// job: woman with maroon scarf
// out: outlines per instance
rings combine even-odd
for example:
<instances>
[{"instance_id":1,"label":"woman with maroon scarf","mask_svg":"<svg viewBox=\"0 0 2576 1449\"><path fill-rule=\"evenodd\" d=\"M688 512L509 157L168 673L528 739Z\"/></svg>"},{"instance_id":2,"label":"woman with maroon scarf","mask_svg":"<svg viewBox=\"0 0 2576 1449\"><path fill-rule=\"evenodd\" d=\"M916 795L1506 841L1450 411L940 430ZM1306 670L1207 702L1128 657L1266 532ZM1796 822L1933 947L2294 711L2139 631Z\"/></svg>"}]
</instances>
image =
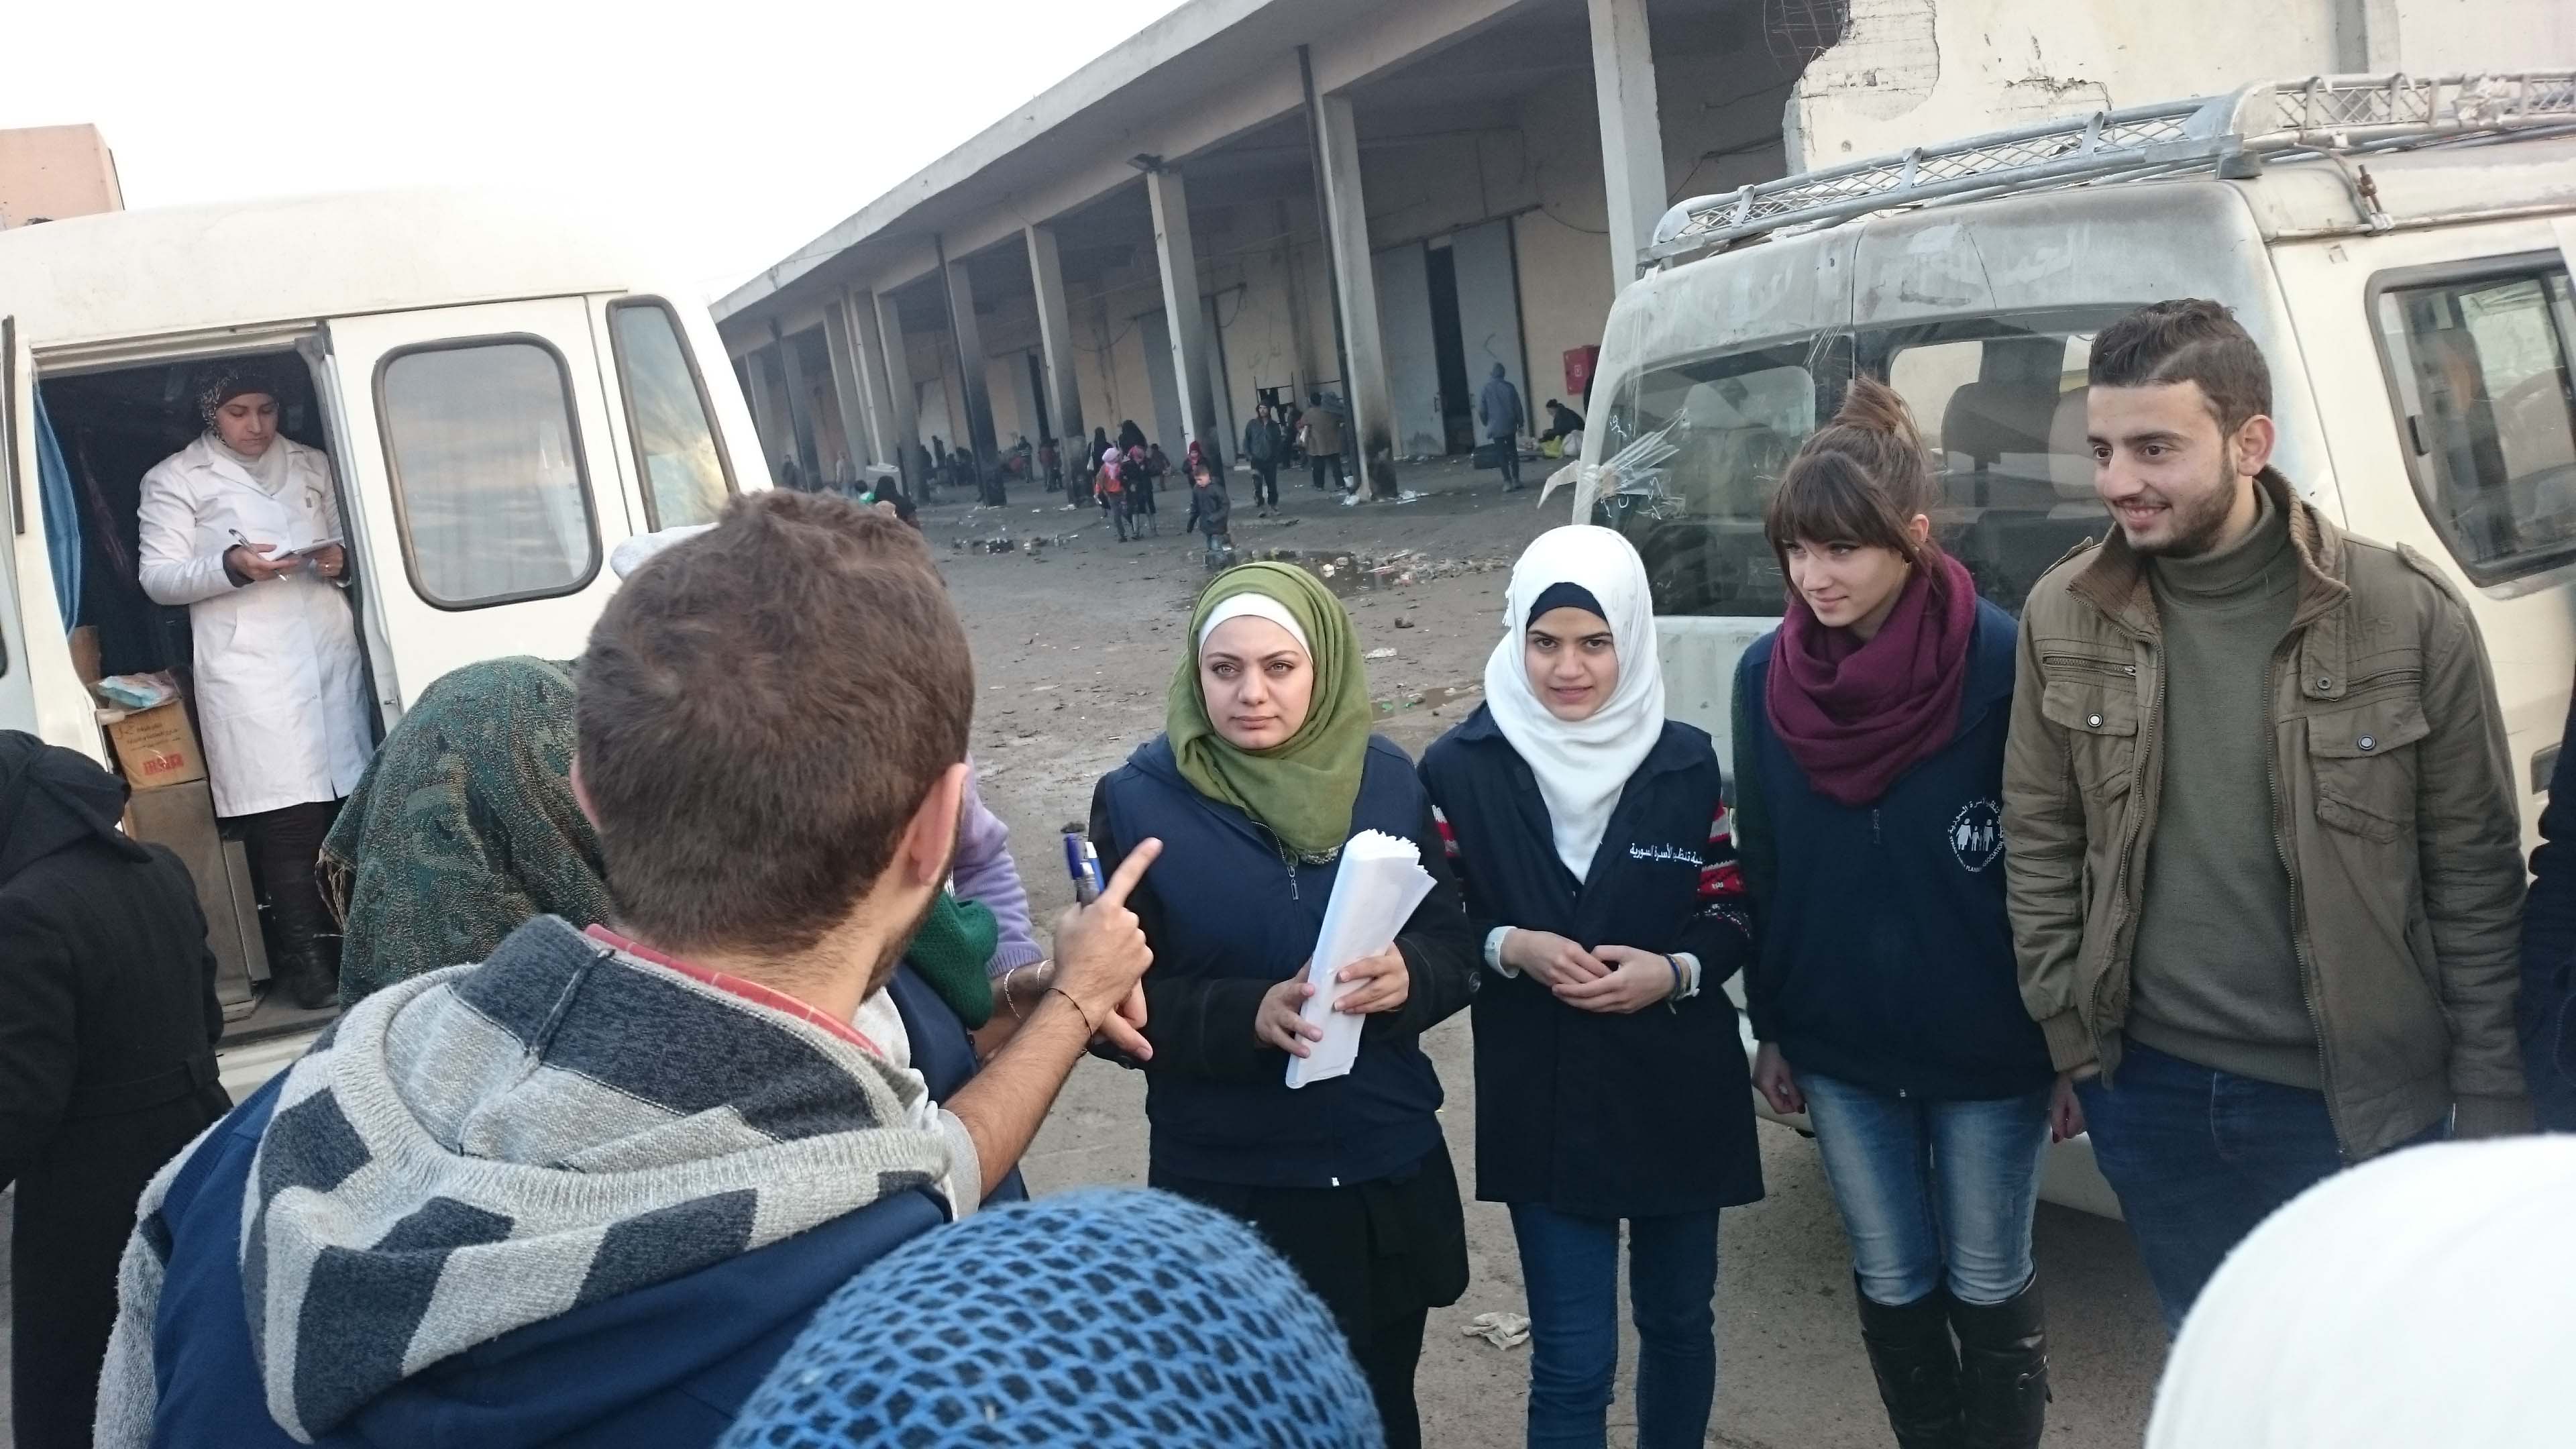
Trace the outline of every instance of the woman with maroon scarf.
<instances>
[{"instance_id":1,"label":"woman with maroon scarf","mask_svg":"<svg viewBox=\"0 0 2576 1449\"><path fill-rule=\"evenodd\" d=\"M1853 1249L1862 1333L1898 1443L1906 1449L1977 1449L2038 1444L2047 1400L2045 1336L2030 1233L2055 1081L2041 1035L2020 1002L2005 897L2000 780L2014 673L2015 624L1930 537L1937 492L1924 446L1903 403L1884 383L1860 378L1839 413L1786 466L1765 526L1791 587L1782 626L1746 653L1734 687L1738 836L1758 951L1746 985L1758 1049L1754 1085L1780 1113L1807 1112Z\"/></svg>"}]
</instances>

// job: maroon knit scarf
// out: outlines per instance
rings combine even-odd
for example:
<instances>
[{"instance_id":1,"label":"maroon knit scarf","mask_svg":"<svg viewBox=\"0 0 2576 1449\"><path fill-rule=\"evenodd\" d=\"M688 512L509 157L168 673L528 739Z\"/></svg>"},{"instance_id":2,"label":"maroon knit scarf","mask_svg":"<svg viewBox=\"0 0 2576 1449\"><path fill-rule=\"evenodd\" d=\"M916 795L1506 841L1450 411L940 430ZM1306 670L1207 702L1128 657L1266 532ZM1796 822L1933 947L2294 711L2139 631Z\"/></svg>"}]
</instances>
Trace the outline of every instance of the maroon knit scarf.
<instances>
[{"instance_id":1,"label":"maroon knit scarf","mask_svg":"<svg viewBox=\"0 0 2576 1449\"><path fill-rule=\"evenodd\" d=\"M1966 567L1944 554L1938 557L1946 586L1935 600L1928 569L1916 569L1878 633L1864 645L1848 630L1821 625L1804 599L1791 596L1768 673L1766 707L1771 726L1818 793L1853 808L1876 801L1911 765L1945 748L1957 731L1978 594Z\"/></svg>"}]
</instances>

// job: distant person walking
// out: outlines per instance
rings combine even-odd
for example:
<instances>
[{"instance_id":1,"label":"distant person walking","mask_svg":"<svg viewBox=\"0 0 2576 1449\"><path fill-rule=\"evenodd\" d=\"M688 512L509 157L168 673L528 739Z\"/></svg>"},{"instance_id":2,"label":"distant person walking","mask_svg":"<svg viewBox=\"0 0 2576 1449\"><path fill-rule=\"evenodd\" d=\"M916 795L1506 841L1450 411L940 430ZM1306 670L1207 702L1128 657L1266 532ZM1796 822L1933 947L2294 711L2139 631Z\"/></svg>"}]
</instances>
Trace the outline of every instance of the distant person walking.
<instances>
[{"instance_id":1,"label":"distant person walking","mask_svg":"<svg viewBox=\"0 0 2576 1449\"><path fill-rule=\"evenodd\" d=\"M1247 424L1243 440L1243 454L1254 474L1256 507L1259 516L1267 517L1278 503L1277 476L1284 446L1283 434L1274 418L1270 404L1264 403L1257 408L1255 418Z\"/></svg>"},{"instance_id":2,"label":"distant person walking","mask_svg":"<svg viewBox=\"0 0 2576 1449\"><path fill-rule=\"evenodd\" d=\"M1125 485L1126 462L1123 454L1113 448L1104 448L1101 454L1095 489L1100 508L1105 518L1112 523L1118 541L1125 542L1129 540Z\"/></svg>"},{"instance_id":3,"label":"distant person walking","mask_svg":"<svg viewBox=\"0 0 2576 1449\"><path fill-rule=\"evenodd\" d=\"M1340 415L1326 404L1320 392L1314 394L1302 424L1302 444L1308 456L1314 489L1326 490L1328 472L1336 489L1345 487L1348 472L1343 458L1344 432Z\"/></svg>"},{"instance_id":4,"label":"distant person walking","mask_svg":"<svg viewBox=\"0 0 2576 1449\"><path fill-rule=\"evenodd\" d=\"M1478 397L1477 411L1491 441L1500 445L1500 467L1506 492L1519 491L1521 486L1516 436L1526 417L1517 388L1509 381L1505 364L1496 362Z\"/></svg>"},{"instance_id":5,"label":"distant person walking","mask_svg":"<svg viewBox=\"0 0 2576 1449\"><path fill-rule=\"evenodd\" d=\"M1232 548L1229 531L1230 501L1223 481L1213 466L1202 458L1195 469L1192 480L1190 512L1185 527L1195 528L1204 535L1207 554L1207 567L1212 572L1220 568Z\"/></svg>"}]
</instances>

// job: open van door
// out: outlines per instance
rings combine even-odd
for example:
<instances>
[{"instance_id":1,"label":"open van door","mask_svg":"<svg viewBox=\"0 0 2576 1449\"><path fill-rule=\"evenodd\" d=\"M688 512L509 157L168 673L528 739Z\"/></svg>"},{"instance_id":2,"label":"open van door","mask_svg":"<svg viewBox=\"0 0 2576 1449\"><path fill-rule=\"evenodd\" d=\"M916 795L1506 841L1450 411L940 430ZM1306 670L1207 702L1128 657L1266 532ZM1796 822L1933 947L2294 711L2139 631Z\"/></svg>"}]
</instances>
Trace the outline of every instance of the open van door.
<instances>
[{"instance_id":1,"label":"open van door","mask_svg":"<svg viewBox=\"0 0 2576 1449\"><path fill-rule=\"evenodd\" d=\"M364 606L375 684L389 726L429 682L463 663L510 654L576 658L615 581L605 564L611 549L634 530L615 456L600 364L584 299L566 297L374 315L331 321L322 342L328 363L320 370L338 428L343 528Z\"/></svg>"},{"instance_id":2,"label":"open van door","mask_svg":"<svg viewBox=\"0 0 2576 1449\"><path fill-rule=\"evenodd\" d=\"M34 464L31 362L13 318L0 317L0 490L5 490L0 527L7 529L0 552L0 728L41 734L26 638L28 609L19 596L18 581L29 572L20 566L20 555L31 548L41 554L45 542L39 512L41 506Z\"/></svg>"}]
</instances>

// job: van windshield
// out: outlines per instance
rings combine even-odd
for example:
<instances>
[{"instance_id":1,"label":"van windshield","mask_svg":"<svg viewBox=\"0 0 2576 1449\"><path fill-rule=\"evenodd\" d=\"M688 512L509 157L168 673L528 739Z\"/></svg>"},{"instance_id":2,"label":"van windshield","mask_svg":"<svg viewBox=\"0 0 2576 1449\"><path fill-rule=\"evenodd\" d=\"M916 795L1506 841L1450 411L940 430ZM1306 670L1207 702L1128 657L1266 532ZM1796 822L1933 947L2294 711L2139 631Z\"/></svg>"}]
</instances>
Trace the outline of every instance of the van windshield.
<instances>
[{"instance_id":1,"label":"van windshield","mask_svg":"<svg viewBox=\"0 0 2576 1449\"><path fill-rule=\"evenodd\" d=\"M1909 402L1933 456L1945 499L1934 520L1942 545L1967 565L1983 595L2016 614L2036 579L2075 543L2100 534L2108 520L2094 493L2084 422L2085 369L2093 334L2125 305L2071 311L1980 317L1811 338L1648 368L1619 391L1606 420L1603 459L1659 428L1676 450L1655 479L1603 497L1593 520L1621 530L1644 556L1658 614L1769 617L1783 609L1785 579L1763 531L1763 513L1780 472L1795 450L1836 407L1856 368L1886 379Z\"/></svg>"}]
</instances>

